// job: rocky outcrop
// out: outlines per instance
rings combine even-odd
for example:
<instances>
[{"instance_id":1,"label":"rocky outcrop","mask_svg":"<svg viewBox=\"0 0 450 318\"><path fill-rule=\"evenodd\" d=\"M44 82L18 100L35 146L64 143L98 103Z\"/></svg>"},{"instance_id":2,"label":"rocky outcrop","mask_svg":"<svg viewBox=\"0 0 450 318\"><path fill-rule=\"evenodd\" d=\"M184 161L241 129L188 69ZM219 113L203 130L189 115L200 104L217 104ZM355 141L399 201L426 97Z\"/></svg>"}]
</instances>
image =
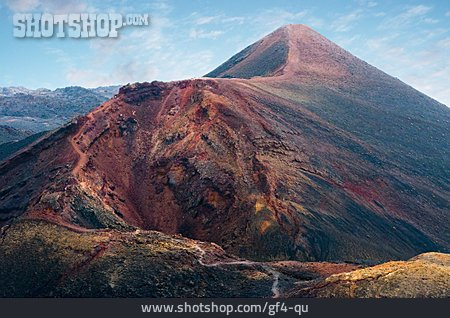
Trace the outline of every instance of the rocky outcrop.
<instances>
[{"instance_id":1,"label":"rocky outcrop","mask_svg":"<svg viewBox=\"0 0 450 318\"><path fill-rule=\"evenodd\" d=\"M427 253L416 256L407 261L398 261L390 262L367 268L356 270L351 272L332 275L315 286L298 291L290 292L288 296L297 297L328 297L351 298L446 298L450 297L450 254Z\"/></svg>"}]
</instances>

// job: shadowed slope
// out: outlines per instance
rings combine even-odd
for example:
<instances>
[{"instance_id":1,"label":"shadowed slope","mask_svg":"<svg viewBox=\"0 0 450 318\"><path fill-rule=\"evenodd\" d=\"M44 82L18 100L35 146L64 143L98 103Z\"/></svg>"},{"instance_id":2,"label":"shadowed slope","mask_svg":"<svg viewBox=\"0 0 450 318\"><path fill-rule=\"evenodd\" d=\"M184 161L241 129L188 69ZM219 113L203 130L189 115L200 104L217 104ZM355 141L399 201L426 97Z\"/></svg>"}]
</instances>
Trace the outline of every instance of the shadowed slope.
<instances>
[{"instance_id":1,"label":"shadowed slope","mask_svg":"<svg viewBox=\"0 0 450 318\"><path fill-rule=\"evenodd\" d=\"M257 76L273 76L280 73L285 65L289 50L288 43L289 41L287 29L282 28L275 31L261 40L249 46L245 49L234 56L214 70L204 76L208 77L237 78L249 78Z\"/></svg>"}]
</instances>

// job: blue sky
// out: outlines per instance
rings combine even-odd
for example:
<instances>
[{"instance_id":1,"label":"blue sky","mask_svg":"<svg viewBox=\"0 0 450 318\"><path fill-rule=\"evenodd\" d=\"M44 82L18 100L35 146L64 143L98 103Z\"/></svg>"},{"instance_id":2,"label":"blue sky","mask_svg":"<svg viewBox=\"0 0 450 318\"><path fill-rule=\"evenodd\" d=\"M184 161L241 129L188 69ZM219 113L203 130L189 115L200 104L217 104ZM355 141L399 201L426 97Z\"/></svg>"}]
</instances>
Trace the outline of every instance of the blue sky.
<instances>
[{"instance_id":1,"label":"blue sky","mask_svg":"<svg viewBox=\"0 0 450 318\"><path fill-rule=\"evenodd\" d=\"M357 0L341 1L337 0L257 1L160 0L156 1L42 0L0 0L0 37L1 43L0 86L24 86L30 88L48 87L53 88L74 85L93 87L102 85L123 84L136 81L169 80L198 77L213 69L238 51L280 26L290 23L302 23L308 25L360 58L409 84L450 107L450 1L444 0L425 1L377 0ZM126 27L121 29L119 38L94 38L88 39L56 38L38 39L13 37L12 15L16 12L47 12L56 14L88 12L99 13L148 13L150 17L150 26Z\"/></svg>"}]
</instances>

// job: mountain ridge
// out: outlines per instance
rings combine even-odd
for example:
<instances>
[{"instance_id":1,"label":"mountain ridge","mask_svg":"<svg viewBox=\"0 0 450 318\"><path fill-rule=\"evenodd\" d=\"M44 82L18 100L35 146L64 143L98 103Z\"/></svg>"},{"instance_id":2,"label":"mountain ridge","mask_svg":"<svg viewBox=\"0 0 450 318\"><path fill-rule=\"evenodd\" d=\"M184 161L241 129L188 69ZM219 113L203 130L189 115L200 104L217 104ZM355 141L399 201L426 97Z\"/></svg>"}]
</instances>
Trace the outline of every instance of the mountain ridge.
<instances>
[{"instance_id":1,"label":"mountain ridge","mask_svg":"<svg viewBox=\"0 0 450 318\"><path fill-rule=\"evenodd\" d=\"M71 86L69 87L59 88L52 90L42 88L34 90L21 87L4 87L0 88L0 124L21 130L31 131L35 133L54 129L62 125L74 117L79 115L83 115L110 98L117 93L119 87L115 86L100 87L91 89L85 88L78 86Z\"/></svg>"}]
</instances>

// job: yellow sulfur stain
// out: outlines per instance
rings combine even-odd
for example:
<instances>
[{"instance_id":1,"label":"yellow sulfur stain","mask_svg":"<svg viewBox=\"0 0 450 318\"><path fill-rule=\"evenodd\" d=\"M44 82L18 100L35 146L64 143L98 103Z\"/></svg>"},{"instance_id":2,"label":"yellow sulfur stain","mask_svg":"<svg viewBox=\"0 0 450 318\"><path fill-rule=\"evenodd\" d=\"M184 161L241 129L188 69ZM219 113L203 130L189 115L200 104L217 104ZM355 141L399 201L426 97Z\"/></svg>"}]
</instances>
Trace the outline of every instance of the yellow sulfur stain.
<instances>
[{"instance_id":1,"label":"yellow sulfur stain","mask_svg":"<svg viewBox=\"0 0 450 318\"><path fill-rule=\"evenodd\" d=\"M261 224L260 229L260 233L261 235L264 234L267 229L271 226L271 222L270 222L266 220L265 222L264 220Z\"/></svg>"},{"instance_id":2,"label":"yellow sulfur stain","mask_svg":"<svg viewBox=\"0 0 450 318\"><path fill-rule=\"evenodd\" d=\"M266 203L264 199L262 198L258 198L256 201L255 205L255 209L256 213L260 212L265 206L266 208Z\"/></svg>"},{"instance_id":3,"label":"yellow sulfur stain","mask_svg":"<svg viewBox=\"0 0 450 318\"><path fill-rule=\"evenodd\" d=\"M292 201L289 201L290 204L299 212L305 215L310 214L303 206L299 204Z\"/></svg>"},{"instance_id":4,"label":"yellow sulfur stain","mask_svg":"<svg viewBox=\"0 0 450 318\"><path fill-rule=\"evenodd\" d=\"M218 208L221 204L223 200L221 196L216 192L214 191L209 191L207 197L208 203L210 203L214 208Z\"/></svg>"},{"instance_id":5,"label":"yellow sulfur stain","mask_svg":"<svg viewBox=\"0 0 450 318\"><path fill-rule=\"evenodd\" d=\"M265 273L258 271L244 271L245 276L250 279L255 280L263 280L269 278L269 275L266 273Z\"/></svg>"}]
</instances>

